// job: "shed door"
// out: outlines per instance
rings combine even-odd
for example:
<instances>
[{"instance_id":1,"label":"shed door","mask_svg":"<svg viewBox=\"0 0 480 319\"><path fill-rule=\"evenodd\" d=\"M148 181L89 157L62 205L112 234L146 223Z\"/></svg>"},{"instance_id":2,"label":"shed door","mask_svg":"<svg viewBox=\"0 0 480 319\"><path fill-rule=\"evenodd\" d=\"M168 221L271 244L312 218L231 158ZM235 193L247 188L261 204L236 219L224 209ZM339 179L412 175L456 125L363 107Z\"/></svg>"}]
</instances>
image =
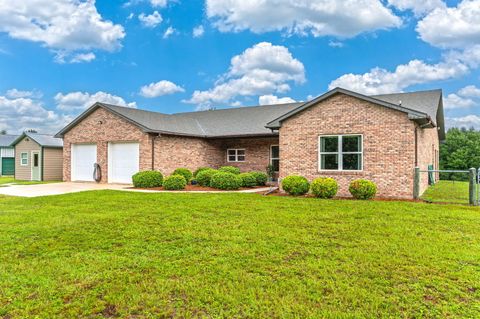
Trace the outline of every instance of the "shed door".
<instances>
[{"instance_id":1,"label":"shed door","mask_svg":"<svg viewBox=\"0 0 480 319\"><path fill-rule=\"evenodd\" d=\"M109 143L109 152L108 156L109 160L108 181L109 183L113 183L132 184L132 176L139 171L139 143Z\"/></svg>"},{"instance_id":2,"label":"shed door","mask_svg":"<svg viewBox=\"0 0 480 319\"><path fill-rule=\"evenodd\" d=\"M94 174L94 165L97 161L97 146L94 144L72 144L71 157L71 181L94 181L93 172Z\"/></svg>"},{"instance_id":3,"label":"shed door","mask_svg":"<svg viewBox=\"0 0 480 319\"><path fill-rule=\"evenodd\" d=\"M13 176L15 173L15 158L2 158L1 168L2 168L0 175L9 176Z\"/></svg>"}]
</instances>

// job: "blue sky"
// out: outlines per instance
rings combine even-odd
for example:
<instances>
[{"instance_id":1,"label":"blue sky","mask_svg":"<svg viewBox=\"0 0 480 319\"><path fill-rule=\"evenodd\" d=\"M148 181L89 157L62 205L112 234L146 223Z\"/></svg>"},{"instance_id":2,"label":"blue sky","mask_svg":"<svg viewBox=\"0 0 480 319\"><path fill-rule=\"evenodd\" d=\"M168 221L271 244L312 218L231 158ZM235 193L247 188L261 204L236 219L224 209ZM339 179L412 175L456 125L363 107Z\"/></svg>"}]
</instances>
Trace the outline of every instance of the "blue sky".
<instances>
[{"instance_id":1,"label":"blue sky","mask_svg":"<svg viewBox=\"0 0 480 319\"><path fill-rule=\"evenodd\" d=\"M240 0L118 0L26 0L19 4L0 0L0 128L15 133L31 127L45 133L54 133L97 100L117 104L168 113L218 108L307 100L337 86L368 94L442 88L444 92L447 126L480 126L480 0L447 1L437 0L364 0L352 1L314 0L301 3L291 0L266 0L254 4Z\"/></svg>"}]
</instances>

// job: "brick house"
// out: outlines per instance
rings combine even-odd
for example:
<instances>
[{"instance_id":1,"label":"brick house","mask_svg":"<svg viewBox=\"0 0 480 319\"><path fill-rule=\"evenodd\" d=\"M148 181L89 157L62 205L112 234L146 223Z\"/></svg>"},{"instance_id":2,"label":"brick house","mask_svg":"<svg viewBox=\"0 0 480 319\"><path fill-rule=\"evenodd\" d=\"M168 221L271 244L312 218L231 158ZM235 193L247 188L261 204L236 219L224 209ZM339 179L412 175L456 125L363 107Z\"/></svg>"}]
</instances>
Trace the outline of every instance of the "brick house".
<instances>
[{"instance_id":1,"label":"brick house","mask_svg":"<svg viewBox=\"0 0 480 319\"><path fill-rule=\"evenodd\" d=\"M322 176L334 177L340 184L339 195L348 195L348 185L351 180L361 178L369 179L377 183L379 197L411 198L413 194L413 172L415 165L426 169L429 164L438 167L439 158L439 141L445 138L442 92L438 90L372 96L368 96L337 88L309 102L236 108L173 114L165 114L98 103L92 106L55 136L64 138L64 156L63 175L65 181L92 181L93 164L98 163L102 171L101 183L128 183L133 173L140 170L159 170L168 175L177 167L186 167L192 170L202 166L217 167L225 165L237 166L243 171L257 170L264 171L267 164L272 164L278 172L280 178L293 174L303 175L310 180ZM426 189L428 183L426 175L422 180L422 190Z\"/></svg>"}]
</instances>

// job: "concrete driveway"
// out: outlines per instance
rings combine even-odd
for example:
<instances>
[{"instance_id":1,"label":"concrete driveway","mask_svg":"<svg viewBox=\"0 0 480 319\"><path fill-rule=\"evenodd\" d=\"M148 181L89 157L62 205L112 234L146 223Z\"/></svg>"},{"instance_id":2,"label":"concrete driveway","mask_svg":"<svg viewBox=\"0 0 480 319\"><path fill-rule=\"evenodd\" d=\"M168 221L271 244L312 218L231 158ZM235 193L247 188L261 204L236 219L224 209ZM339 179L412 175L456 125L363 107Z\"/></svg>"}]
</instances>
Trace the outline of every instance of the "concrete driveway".
<instances>
[{"instance_id":1,"label":"concrete driveway","mask_svg":"<svg viewBox=\"0 0 480 319\"><path fill-rule=\"evenodd\" d=\"M132 186L130 185L107 184L85 183L80 183L65 182L61 183L42 184L34 185L11 185L13 186L0 187L0 195L16 196L23 197L35 197L57 195L94 190L121 190Z\"/></svg>"}]
</instances>

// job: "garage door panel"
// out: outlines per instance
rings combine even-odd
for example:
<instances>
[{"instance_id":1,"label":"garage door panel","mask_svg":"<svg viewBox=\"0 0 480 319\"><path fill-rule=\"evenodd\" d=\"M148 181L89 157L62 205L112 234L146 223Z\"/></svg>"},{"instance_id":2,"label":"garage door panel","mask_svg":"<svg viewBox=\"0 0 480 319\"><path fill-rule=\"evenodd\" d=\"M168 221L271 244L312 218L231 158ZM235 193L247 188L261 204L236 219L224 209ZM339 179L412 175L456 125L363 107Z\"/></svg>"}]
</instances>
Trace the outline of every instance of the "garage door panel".
<instances>
[{"instance_id":1,"label":"garage door panel","mask_svg":"<svg viewBox=\"0 0 480 319\"><path fill-rule=\"evenodd\" d=\"M139 143L109 143L109 183L121 183L130 184L132 181L132 176L139 171Z\"/></svg>"},{"instance_id":2,"label":"garage door panel","mask_svg":"<svg viewBox=\"0 0 480 319\"><path fill-rule=\"evenodd\" d=\"M97 146L94 144L73 144L71 158L72 156L71 181L94 181L93 174L94 169L94 165L97 161Z\"/></svg>"}]
</instances>

